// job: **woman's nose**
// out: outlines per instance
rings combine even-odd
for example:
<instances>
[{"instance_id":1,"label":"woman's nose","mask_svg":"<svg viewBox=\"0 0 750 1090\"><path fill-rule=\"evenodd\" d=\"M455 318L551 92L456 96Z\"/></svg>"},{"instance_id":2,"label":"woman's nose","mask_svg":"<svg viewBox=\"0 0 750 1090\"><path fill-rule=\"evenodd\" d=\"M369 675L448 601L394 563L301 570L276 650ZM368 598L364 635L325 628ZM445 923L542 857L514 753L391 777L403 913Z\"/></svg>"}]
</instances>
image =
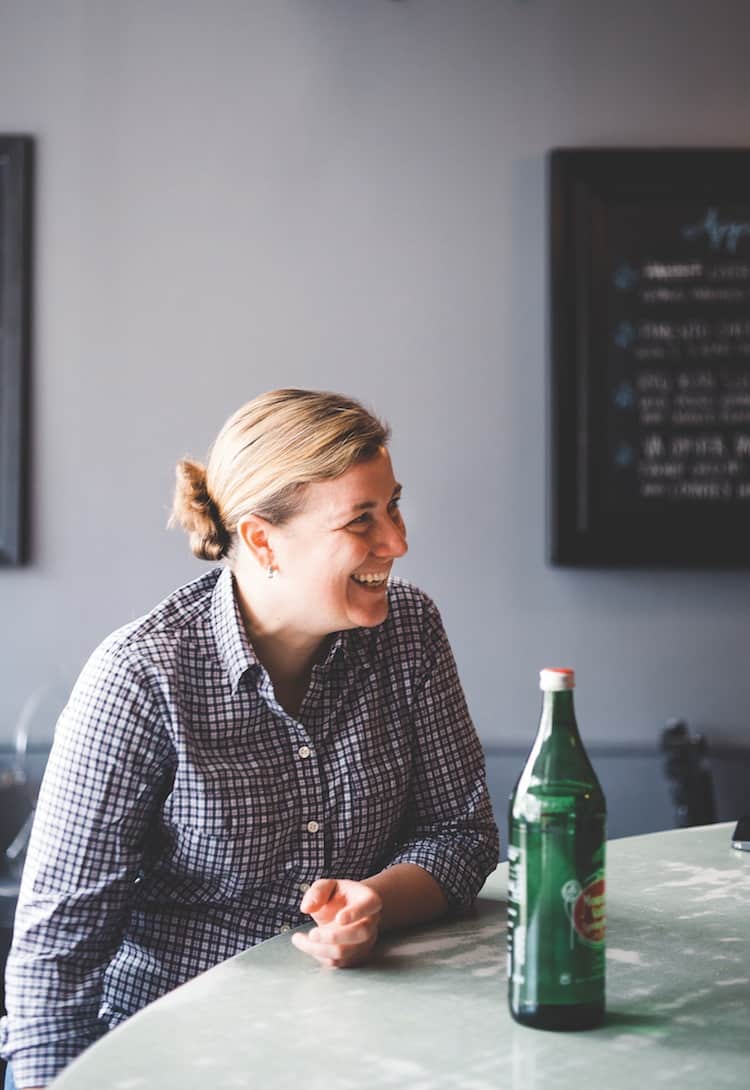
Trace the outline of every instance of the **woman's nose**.
<instances>
[{"instance_id":1,"label":"woman's nose","mask_svg":"<svg viewBox=\"0 0 750 1090\"><path fill-rule=\"evenodd\" d=\"M372 551L377 555L397 558L403 556L408 550L405 528L402 521L399 526L392 522L388 525L378 528L377 538Z\"/></svg>"}]
</instances>

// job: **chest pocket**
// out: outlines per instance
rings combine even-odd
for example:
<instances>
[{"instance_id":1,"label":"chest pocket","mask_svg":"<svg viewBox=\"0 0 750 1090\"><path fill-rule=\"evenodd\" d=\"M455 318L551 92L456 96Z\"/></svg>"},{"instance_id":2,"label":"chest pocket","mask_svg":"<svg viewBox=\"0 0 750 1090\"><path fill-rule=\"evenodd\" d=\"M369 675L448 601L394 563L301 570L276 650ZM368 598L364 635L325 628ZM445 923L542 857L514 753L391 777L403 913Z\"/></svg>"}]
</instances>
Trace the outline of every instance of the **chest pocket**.
<instances>
[{"instance_id":1,"label":"chest pocket","mask_svg":"<svg viewBox=\"0 0 750 1090\"><path fill-rule=\"evenodd\" d=\"M164 807L163 818L167 846L165 862L173 881L182 886L184 892L205 900L238 896L277 877L282 873L296 826L295 816L299 806L294 785L284 770L267 761L263 762L246 758L241 761L223 760L198 772L193 767L182 777L176 776L173 790Z\"/></svg>"}]
</instances>

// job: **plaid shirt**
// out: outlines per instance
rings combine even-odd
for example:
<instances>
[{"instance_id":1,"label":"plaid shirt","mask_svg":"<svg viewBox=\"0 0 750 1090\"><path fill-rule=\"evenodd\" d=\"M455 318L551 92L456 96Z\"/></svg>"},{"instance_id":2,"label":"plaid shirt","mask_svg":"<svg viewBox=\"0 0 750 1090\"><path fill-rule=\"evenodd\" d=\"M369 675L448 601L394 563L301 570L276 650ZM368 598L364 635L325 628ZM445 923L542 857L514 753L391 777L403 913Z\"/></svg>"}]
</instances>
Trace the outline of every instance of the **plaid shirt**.
<instances>
[{"instance_id":1,"label":"plaid shirt","mask_svg":"<svg viewBox=\"0 0 750 1090\"><path fill-rule=\"evenodd\" d=\"M338 633L323 664L314 667L308 692L296 718L277 703L271 681L246 639L229 569L217 568L173 593L149 614L117 631L97 649L83 671L59 722L43 783L23 878L7 972L7 1017L2 1024L2 1053L11 1060L19 1086L44 1084L89 1044L147 1003L237 952L308 920L297 908L308 885L322 876L362 879L400 861L418 864L434 877L454 906L469 904L498 860L498 838L485 781L484 761L437 608L425 594L398 579L391 582L389 616L381 626Z\"/></svg>"}]
</instances>

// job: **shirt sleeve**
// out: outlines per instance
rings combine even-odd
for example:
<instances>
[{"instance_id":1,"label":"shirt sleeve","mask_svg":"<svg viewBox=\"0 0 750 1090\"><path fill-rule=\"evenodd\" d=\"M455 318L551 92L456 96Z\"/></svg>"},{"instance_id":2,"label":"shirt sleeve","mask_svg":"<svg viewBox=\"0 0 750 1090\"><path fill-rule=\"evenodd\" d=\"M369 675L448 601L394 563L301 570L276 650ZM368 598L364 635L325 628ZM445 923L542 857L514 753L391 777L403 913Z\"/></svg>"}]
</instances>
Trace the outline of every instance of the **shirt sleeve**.
<instances>
[{"instance_id":1,"label":"shirt sleeve","mask_svg":"<svg viewBox=\"0 0 750 1090\"><path fill-rule=\"evenodd\" d=\"M98 1021L104 970L119 944L128 913L129 896L142 865L144 840L169 770L169 744L155 699L134 671L103 646L89 660L59 721L40 793L22 881L6 975L7 1018L3 1020L0 1048L12 1065L18 1087L44 1086L71 1060L104 1033L106 1027Z\"/></svg>"},{"instance_id":2,"label":"shirt sleeve","mask_svg":"<svg viewBox=\"0 0 750 1090\"><path fill-rule=\"evenodd\" d=\"M499 836L487 788L484 754L470 716L452 652L437 607L428 599L425 638L425 655L413 702L413 735L414 741L412 795L405 825L405 836L387 865L410 862L421 866L438 882L451 905L457 907L470 905L499 860Z\"/></svg>"}]
</instances>

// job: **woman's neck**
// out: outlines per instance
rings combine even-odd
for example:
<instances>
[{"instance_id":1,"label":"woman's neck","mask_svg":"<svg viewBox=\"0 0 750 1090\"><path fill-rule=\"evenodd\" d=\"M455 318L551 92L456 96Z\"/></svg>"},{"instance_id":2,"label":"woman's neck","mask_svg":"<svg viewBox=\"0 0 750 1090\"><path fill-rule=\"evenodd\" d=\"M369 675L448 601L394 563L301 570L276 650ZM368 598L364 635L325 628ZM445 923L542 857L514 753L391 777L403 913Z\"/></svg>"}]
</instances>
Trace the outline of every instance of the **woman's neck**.
<instances>
[{"instance_id":1,"label":"woman's neck","mask_svg":"<svg viewBox=\"0 0 750 1090\"><path fill-rule=\"evenodd\" d=\"M243 582L235 577L236 594L246 633L256 655L269 674L274 685L294 686L308 681L314 664L323 661L330 645L332 637L303 633L286 623L282 617L262 614L258 609L258 595L248 594Z\"/></svg>"}]
</instances>

